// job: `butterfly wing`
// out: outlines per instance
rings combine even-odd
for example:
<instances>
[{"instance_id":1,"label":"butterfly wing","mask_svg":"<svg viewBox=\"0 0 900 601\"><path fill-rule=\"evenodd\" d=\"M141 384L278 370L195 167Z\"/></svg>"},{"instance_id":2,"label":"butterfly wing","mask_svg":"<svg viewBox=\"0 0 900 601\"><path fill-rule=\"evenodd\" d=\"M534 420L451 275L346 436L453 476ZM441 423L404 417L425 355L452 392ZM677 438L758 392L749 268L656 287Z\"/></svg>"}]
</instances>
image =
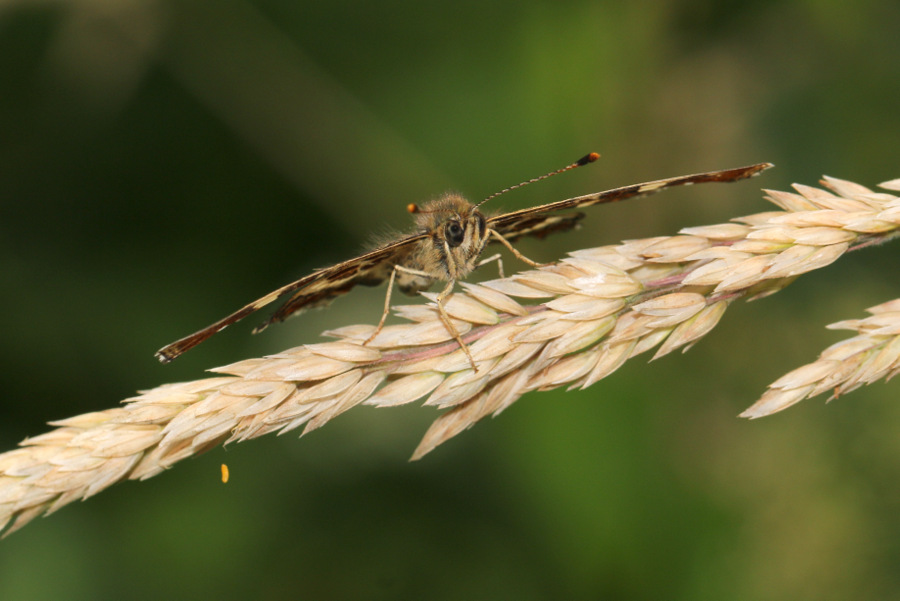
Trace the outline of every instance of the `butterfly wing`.
<instances>
[{"instance_id":1,"label":"butterfly wing","mask_svg":"<svg viewBox=\"0 0 900 601\"><path fill-rule=\"evenodd\" d=\"M290 296L258 331L271 323L282 321L294 313L327 304L335 298L348 292L356 285L377 285L389 276L394 265L402 260L425 235L417 234L384 245L360 256L317 271L271 292L207 327L168 345L157 351L156 356L162 363L167 363L228 326L270 304Z\"/></svg>"},{"instance_id":2,"label":"butterfly wing","mask_svg":"<svg viewBox=\"0 0 900 601\"><path fill-rule=\"evenodd\" d=\"M584 216L580 213L565 215L555 215L556 210L575 209L624 200L630 198L652 194L671 187L714 182L733 182L755 176L774 165L770 163L761 163L744 167L682 176L631 185L593 194L582 196L495 216L487 219L488 226L510 241L525 236L533 236L542 237L550 233L571 229Z\"/></svg>"},{"instance_id":3,"label":"butterfly wing","mask_svg":"<svg viewBox=\"0 0 900 601\"><path fill-rule=\"evenodd\" d=\"M514 214L509 214L487 219L489 227L497 231L509 242L513 242L523 237L532 236L542 239L548 235L554 233L567 231L574 228L580 220L585 217L585 213L557 214L550 210L543 209L539 212L523 214L515 219L499 221L503 218ZM493 237L491 243L498 242Z\"/></svg>"}]
</instances>

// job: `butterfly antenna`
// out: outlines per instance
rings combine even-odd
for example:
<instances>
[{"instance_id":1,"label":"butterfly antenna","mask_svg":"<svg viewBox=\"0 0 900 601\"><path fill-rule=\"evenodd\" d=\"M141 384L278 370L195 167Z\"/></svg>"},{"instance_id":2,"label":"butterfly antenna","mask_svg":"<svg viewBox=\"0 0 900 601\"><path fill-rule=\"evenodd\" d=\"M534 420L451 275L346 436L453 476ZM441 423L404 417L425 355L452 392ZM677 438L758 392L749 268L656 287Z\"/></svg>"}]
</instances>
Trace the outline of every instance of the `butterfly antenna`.
<instances>
[{"instance_id":1,"label":"butterfly antenna","mask_svg":"<svg viewBox=\"0 0 900 601\"><path fill-rule=\"evenodd\" d=\"M505 193L513 190L548 178L591 163L599 159L600 155L595 152L584 156L574 163L552 172L546 174L539 177L528 180L507 188L491 195L475 205L476 208L484 203Z\"/></svg>"}]
</instances>

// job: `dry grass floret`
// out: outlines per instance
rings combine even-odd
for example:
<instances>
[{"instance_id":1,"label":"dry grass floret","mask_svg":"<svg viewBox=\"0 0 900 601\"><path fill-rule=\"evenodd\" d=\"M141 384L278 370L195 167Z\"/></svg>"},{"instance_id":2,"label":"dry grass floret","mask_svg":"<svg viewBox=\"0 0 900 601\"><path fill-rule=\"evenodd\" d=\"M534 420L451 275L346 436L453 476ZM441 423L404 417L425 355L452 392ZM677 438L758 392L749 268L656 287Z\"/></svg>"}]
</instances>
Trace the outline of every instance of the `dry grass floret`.
<instances>
[{"instance_id":1,"label":"dry grass floret","mask_svg":"<svg viewBox=\"0 0 900 601\"><path fill-rule=\"evenodd\" d=\"M797 185L795 193L769 191L768 198L782 209L741 218L732 223L684 229L679 235L628 241L621 244L578 251L552 265L481 284L467 284L445 304L479 368L476 372L438 317L434 304L402 306L394 311L408 322L386 327L364 347L375 326L357 324L327 333L338 341L306 345L263 358L251 359L211 370L221 376L157 387L125 401L123 406L54 422L55 430L23 441L19 448L0 455L0 526L11 532L36 517L92 495L123 479L148 479L179 461L222 443L247 440L273 432L284 433L303 426L305 434L358 404L388 407L418 401L443 410L412 455L415 460L488 415L496 415L528 391L589 386L610 374L630 358L656 348L655 358L692 345L716 325L731 301L774 294L802 274L828 265L849 250L884 241L900 232L900 198L828 177L825 190ZM873 317L833 325L858 330L859 336L828 348L817 362L782 377L744 416L758 418L829 389L839 393L897 373L900 350L900 300L872 308ZM900 179L882 185L888 189L900 190Z\"/></svg>"}]
</instances>

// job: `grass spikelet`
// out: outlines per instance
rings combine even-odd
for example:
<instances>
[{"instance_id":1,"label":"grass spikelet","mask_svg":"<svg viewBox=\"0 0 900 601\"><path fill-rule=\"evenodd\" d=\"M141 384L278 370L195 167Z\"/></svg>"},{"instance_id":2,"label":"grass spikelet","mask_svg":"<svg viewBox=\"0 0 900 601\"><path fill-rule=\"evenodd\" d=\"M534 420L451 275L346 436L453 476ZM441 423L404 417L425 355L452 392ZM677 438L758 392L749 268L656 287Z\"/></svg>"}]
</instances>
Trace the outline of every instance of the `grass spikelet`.
<instances>
[{"instance_id":1,"label":"grass spikelet","mask_svg":"<svg viewBox=\"0 0 900 601\"><path fill-rule=\"evenodd\" d=\"M822 352L818 360L794 370L772 383L767 391L757 402L742 413L741 417L755 419L781 411L802 400L830 391L832 400L865 384L870 384L881 379L888 380L900 371L900 298L869 309L871 317L859 320L850 320L831 324L830 329L854 329L859 335L829 347Z\"/></svg>"}]
</instances>

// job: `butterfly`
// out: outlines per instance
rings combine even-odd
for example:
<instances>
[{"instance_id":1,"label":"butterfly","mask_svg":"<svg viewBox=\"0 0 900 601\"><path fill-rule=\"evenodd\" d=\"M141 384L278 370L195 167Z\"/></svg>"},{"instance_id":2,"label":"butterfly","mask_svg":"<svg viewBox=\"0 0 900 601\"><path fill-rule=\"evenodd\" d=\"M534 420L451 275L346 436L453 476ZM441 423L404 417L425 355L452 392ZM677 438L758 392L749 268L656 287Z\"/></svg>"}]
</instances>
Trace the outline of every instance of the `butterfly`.
<instances>
[{"instance_id":1,"label":"butterfly","mask_svg":"<svg viewBox=\"0 0 900 601\"><path fill-rule=\"evenodd\" d=\"M384 310L377 328L365 343L371 342L382 328L389 310L390 294L395 285L410 296L428 288L437 281L447 282L437 298L437 306L440 318L476 368L468 349L452 324L443 306L454 285L482 264L496 259L499 255L481 260L481 255L489 243L500 243L521 260L533 266L541 266L517 251L511 243L525 236L544 237L552 233L570 230L585 216L581 212L558 214L559 211L583 208L651 194L673 187L712 182L733 182L754 176L774 165L768 163L682 176L631 185L492 216L486 215L479 210L480 205L505 192L596 161L600 155L592 153L563 168L503 190L476 204L454 194L449 194L419 206L411 203L406 209L415 216L416 229L413 233L387 242L359 256L319 270L275 290L216 322L159 350L156 355L161 362L167 363L228 326L277 301L284 302L254 333L307 309L324 306L358 285L374 286L389 281Z\"/></svg>"}]
</instances>

